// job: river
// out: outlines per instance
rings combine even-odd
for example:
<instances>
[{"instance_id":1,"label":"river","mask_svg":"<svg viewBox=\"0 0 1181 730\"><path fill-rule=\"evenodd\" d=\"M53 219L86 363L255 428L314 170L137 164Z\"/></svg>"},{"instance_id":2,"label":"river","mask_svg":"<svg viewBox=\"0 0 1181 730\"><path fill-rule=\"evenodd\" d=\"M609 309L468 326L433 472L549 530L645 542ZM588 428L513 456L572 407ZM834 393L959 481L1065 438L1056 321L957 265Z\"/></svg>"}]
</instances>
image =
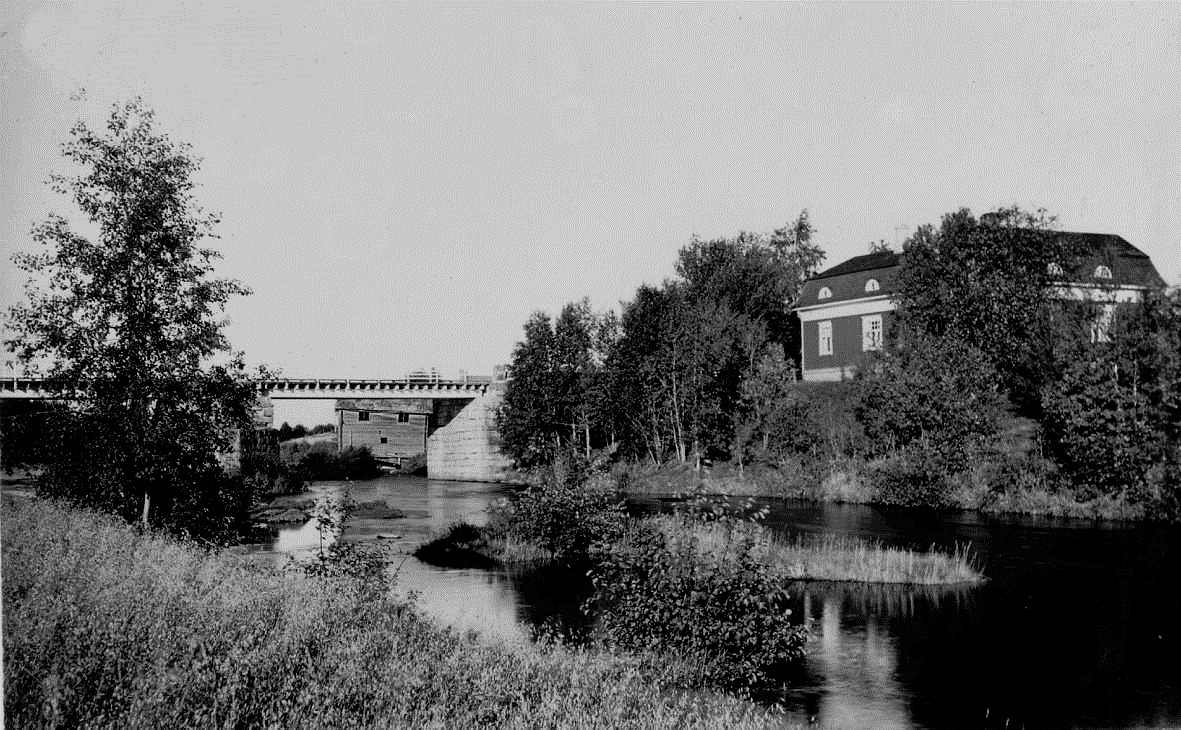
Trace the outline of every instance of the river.
<instances>
[{"instance_id":1,"label":"river","mask_svg":"<svg viewBox=\"0 0 1181 730\"><path fill-rule=\"evenodd\" d=\"M1181 530L1174 527L893 509L868 506L769 501L768 525L788 536L830 533L921 549L970 543L990 581L978 587L935 589L804 582L790 586L795 611L811 628L808 652L779 698L789 717L815 718L821 726L878 728L975 727L1181 727ZM394 477L363 482L320 482L314 488L324 494L348 488L356 501L383 501L406 512L405 519L351 519L343 540L376 540L392 546L400 591L414 592L420 606L445 624L511 642L528 642L540 626L577 624L582 582L559 571L443 570L408 557L413 548L458 519L483 524L488 506L510 492L502 486ZM256 547L255 560L281 560L317 549L320 536L312 525L279 530L272 543ZM660 499L633 502L635 509L660 509Z\"/></svg>"}]
</instances>

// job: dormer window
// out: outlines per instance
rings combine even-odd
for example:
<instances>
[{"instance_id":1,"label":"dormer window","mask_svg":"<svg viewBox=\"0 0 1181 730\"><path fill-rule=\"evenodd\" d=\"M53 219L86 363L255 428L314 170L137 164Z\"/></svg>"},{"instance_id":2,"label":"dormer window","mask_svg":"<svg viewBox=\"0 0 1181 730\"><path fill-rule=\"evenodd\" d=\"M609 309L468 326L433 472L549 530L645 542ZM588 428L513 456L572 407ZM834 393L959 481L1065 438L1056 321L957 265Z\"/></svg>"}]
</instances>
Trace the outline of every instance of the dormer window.
<instances>
[{"instance_id":1,"label":"dormer window","mask_svg":"<svg viewBox=\"0 0 1181 730\"><path fill-rule=\"evenodd\" d=\"M1112 272L1109 266L1103 265L1096 266L1094 273L1094 278L1099 279L1112 279Z\"/></svg>"},{"instance_id":2,"label":"dormer window","mask_svg":"<svg viewBox=\"0 0 1181 730\"><path fill-rule=\"evenodd\" d=\"M819 291L818 296L818 300L823 300L828 299L832 297L832 292L830 288L826 287L822 287Z\"/></svg>"},{"instance_id":3,"label":"dormer window","mask_svg":"<svg viewBox=\"0 0 1181 730\"><path fill-rule=\"evenodd\" d=\"M1052 262L1047 265L1047 274L1050 276L1054 276L1058 277L1062 276L1064 272L1062 268L1057 262Z\"/></svg>"},{"instance_id":4,"label":"dormer window","mask_svg":"<svg viewBox=\"0 0 1181 730\"><path fill-rule=\"evenodd\" d=\"M880 291L880 285L878 280L870 278L866 283L864 291L867 293Z\"/></svg>"}]
</instances>

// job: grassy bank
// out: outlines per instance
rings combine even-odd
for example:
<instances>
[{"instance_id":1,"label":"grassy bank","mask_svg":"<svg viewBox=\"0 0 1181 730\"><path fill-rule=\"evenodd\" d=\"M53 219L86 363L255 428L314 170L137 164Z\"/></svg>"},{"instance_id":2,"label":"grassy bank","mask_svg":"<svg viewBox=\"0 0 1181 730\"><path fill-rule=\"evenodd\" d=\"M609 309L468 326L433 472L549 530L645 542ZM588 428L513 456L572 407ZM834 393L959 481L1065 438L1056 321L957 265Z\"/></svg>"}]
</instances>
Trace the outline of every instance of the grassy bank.
<instances>
[{"instance_id":1,"label":"grassy bank","mask_svg":"<svg viewBox=\"0 0 1181 730\"><path fill-rule=\"evenodd\" d=\"M6 498L2 508L5 716L12 727L477 727L761 727L776 719L754 705L722 695L678 692L693 670L662 659L622 658L603 653L486 644L438 628L405 603L370 594L353 582L257 571L231 558L138 532L109 518L31 500Z\"/></svg>"},{"instance_id":2,"label":"grassy bank","mask_svg":"<svg viewBox=\"0 0 1181 730\"><path fill-rule=\"evenodd\" d=\"M629 495L669 496L698 491L708 493L838 503L863 504L887 503L880 491L879 472L887 461L845 458L823 464L811 463L804 460L787 460L775 466L755 465L740 469L727 461L699 471L687 464L617 464L612 472ZM989 514L1016 514L1083 519L1141 520L1148 518L1146 506L1107 496L1085 499L1067 489L1057 488L1044 474L1048 465L1043 461L1002 456L975 464L973 469L955 478L947 491L944 508L980 511Z\"/></svg>"}]
</instances>

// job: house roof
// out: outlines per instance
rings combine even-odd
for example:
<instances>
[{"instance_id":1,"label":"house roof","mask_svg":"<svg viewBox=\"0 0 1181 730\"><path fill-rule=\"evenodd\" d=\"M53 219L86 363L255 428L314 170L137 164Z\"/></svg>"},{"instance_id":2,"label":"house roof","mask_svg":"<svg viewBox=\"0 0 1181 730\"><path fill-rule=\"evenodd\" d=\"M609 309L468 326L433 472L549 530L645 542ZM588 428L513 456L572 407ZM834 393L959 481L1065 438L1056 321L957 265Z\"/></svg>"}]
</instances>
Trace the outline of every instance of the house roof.
<instances>
[{"instance_id":1,"label":"house roof","mask_svg":"<svg viewBox=\"0 0 1181 730\"><path fill-rule=\"evenodd\" d=\"M899 263L900 256L892 251L884 251L853 257L816 275L813 279L817 280L849 274L894 267Z\"/></svg>"},{"instance_id":2,"label":"house roof","mask_svg":"<svg viewBox=\"0 0 1181 730\"><path fill-rule=\"evenodd\" d=\"M899 255L888 251L868 254L855 257L819 273L807 282L802 289L798 306L804 307L823 303L847 301L853 299L881 296L892 291L899 262ZM866 284L871 279L877 279L880 288L876 291L866 292ZM822 300L818 297L822 290L827 288L832 295Z\"/></svg>"},{"instance_id":3,"label":"house roof","mask_svg":"<svg viewBox=\"0 0 1181 730\"><path fill-rule=\"evenodd\" d=\"M1165 286L1164 281L1147 255L1119 235L1076 232L1054 232L1057 242L1069 244L1080 256L1077 267L1063 276L1063 283L1153 287ZM902 255L889 251L856 256L815 275L804 284L797 307L806 307L872 297L892 293ZM1100 264L1111 268L1112 279L1097 279L1094 274ZM865 292L865 285L870 278L879 280L880 290L875 292ZM820 300L819 293L827 287L832 295Z\"/></svg>"},{"instance_id":4,"label":"house roof","mask_svg":"<svg viewBox=\"0 0 1181 730\"><path fill-rule=\"evenodd\" d=\"M1109 266L1113 278L1104 282L1120 286L1135 286L1160 287L1166 284L1148 256L1119 235L1072 232L1055 232L1055 237L1073 247L1079 254L1078 266L1063 278L1069 282L1088 283L1095 281L1095 269L1100 265Z\"/></svg>"}]
</instances>

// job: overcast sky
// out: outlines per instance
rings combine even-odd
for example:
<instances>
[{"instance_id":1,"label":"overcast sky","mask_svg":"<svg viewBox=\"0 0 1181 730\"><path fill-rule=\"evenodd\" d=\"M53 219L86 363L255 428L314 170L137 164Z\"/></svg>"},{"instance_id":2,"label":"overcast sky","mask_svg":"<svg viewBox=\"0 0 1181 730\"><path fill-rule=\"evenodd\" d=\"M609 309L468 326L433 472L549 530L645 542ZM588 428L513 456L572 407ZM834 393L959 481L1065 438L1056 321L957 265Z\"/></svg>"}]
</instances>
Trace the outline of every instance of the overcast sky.
<instances>
[{"instance_id":1,"label":"overcast sky","mask_svg":"<svg viewBox=\"0 0 1181 730\"><path fill-rule=\"evenodd\" d=\"M12 251L30 247L29 227L51 209L79 216L42 184L52 169L64 169L57 149L75 119L101 122L113 102L142 94L172 138L190 142L203 160L198 197L203 206L222 213L219 274L243 280L255 293L230 305L230 337L252 364L266 363L296 377L394 377L419 367L486 374L509 358L526 316L587 295L596 308L616 307L641 285L672 276L675 253L695 233L708 238L776 228L808 208L831 265L964 205L979 213L1010 203L1050 209L1066 230L1118 233L1149 254L1170 284L1181 280L1181 4L835 4L711 5L290 3L225 5L27 4L2 3L2 303L18 297L23 278L7 262Z\"/></svg>"}]
</instances>

